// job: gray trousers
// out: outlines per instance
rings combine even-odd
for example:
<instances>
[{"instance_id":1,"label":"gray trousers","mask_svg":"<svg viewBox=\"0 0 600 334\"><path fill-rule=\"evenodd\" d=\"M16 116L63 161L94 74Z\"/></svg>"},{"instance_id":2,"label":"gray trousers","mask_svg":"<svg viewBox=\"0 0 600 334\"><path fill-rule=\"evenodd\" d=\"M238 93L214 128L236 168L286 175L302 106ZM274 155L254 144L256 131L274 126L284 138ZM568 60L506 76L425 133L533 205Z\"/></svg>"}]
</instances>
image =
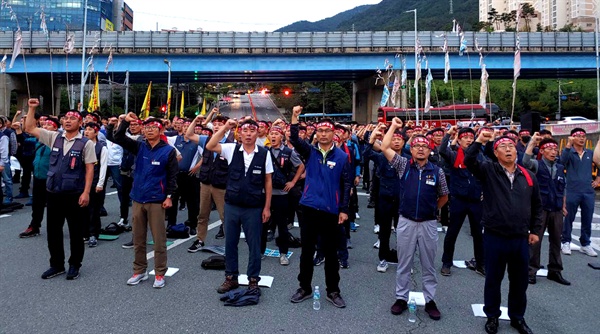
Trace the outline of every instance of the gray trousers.
<instances>
[{"instance_id":1,"label":"gray trousers","mask_svg":"<svg viewBox=\"0 0 600 334\"><path fill-rule=\"evenodd\" d=\"M411 270L415 251L418 246L422 270L422 287L426 303L434 299L437 286L436 270L434 266L437 249L438 234L437 229L437 220L421 222L415 222L400 216L396 230L397 238L397 245L398 261L396 277L396 299L402 299L408 301L411 279Z\"/></svg>"}]
</instances>

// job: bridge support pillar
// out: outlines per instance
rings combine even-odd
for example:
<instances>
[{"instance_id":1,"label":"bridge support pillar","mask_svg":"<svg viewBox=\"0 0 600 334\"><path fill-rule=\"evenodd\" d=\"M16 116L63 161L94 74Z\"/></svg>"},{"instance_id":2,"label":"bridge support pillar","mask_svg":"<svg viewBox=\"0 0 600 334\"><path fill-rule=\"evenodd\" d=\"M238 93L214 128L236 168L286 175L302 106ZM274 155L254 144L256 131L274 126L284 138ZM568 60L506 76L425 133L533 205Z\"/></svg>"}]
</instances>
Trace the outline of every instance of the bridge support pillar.
<instances>
[{"instance_id":1,"label":"bridge support pillar","mask_svg":"<svg viewBox=\"0 0 600 334\"><path fill-rule=\"evenodd\" d=\"M30 92L32 98L40 98L40 105L39 113L52 114L52 104L55 104L55 113L58 114L60 107L60 85L55 85L54 90L54 102L52 98L52 86L49 77L42 78L30 75L29 78L29 92L25 75L16 75L4 73L0 76L0 115L10 115L11 97L12 93L16 91L17 97L16 105L18 109L22 109L26 114L26 110Z\"/></svg>"},{"instance_id":2,"label":"bridge support pillar","mask_svg":"<svg viewBox=\"0 0 600 334\"><path fill-rule=\"evenodd\" d=\"M383 83L380 79L376 85L376 76L372 76L353 83L353 118L360 123L369 123L377 120L377 112L381 99L383 91L382 87Z\"/></svg>"}]
</instances>

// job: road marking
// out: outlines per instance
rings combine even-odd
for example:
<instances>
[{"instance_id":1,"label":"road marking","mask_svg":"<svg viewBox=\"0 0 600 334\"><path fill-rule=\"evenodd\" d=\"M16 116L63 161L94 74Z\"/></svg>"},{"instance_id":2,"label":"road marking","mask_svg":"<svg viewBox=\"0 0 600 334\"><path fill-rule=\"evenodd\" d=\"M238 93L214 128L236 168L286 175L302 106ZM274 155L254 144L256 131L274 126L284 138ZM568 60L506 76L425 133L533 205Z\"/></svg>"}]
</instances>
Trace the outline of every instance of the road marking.
<instances>
[{"instance_id":1,"label":"road marking","mask_svg":"<svg viewBox=\"0 0 600 334\"><path fill-rule=\"evenodd\" d=\"M600 223L592 223L591 226L591 230L594 231L600 231ZM573 222L572 227L574 229L581 229L581 222Z\"/></svg>"},{"instance_id":2,"label":"road marking","mask_svg":"<svg viewBox=\"0 0 600 334\"><path fill-rule=\"evenodd\" d=\"M196 238L196 235L189 237L185 239L177 239L174 243L167 247L167 251L194 238ZM218 220L208 226L208 230L211 230L221 225L221 220ZM152 251L147 253L147 260L149 260L153 258L155 254L154 255L154 251Z\"/></svg>"},{"instance_id":3,"label":"road marking","mask_svg":"<svg viewBox=\"0 0 600 334\"><path fill-rule=\"evenodd\" d=\"M106 193L107 196L112 195L114 195L118 193L117 191L113 191L113 192Z\"/></svg>"},{"instance_id":4,"label":"road marking","mask_svg":"<svg viewBox=\"0 0 600 334\"><path fill-rule=\"evenodd\" d=\"M4 218L11 217L11 215L5 214L4 215L0 215L0 218Z\"/></svg>"},{"instance_id":5,"label":"road marking","mask_svg":"<svg viewBox=\"0 0 600 334\"><path fill-rule=\"evenodd\" d=\"M371 196L369 194L362 192L357 192L357 195L360 196Z\"/></svg>"}]
</instances>

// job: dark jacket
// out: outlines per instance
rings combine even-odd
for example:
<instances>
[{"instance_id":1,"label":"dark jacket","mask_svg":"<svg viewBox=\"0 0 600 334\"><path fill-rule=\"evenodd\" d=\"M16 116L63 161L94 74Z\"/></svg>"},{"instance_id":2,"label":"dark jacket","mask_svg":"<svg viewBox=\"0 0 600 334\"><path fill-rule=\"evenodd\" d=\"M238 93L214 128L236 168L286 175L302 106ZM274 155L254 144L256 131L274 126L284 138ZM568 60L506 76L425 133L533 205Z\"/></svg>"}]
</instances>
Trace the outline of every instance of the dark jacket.
<instances>
[{"instance_id":1,"label":"dark jacket","mask_svg":"<svg viewBox=\"0 0 600 334\"><path fill-rule=\"evenodd\" d=\"M317 147L309 144L302 140L298 137L299 129L298 124L292 124L290 140L295 149L304 160L306 169L306 177L304 189L300 204L319 210L337 215L341 212L348 213L350 193L354 174L351 163L349 163L347 154L334 145L333 149L329 151L324 160L322 154Z\"/></svg>"},{"instance_id":2,"label":"dark jacket","mask_svg":"<svg viewBox=\"0 0 600 334\"><path fill-rule=\"evenodd\" d=\"M373 144L367 142L363 155L365 161L372 160L379 171L380 181L379 196L395 198L399 198L401 190L401 183L398 175L398 171L393 167L389 163L385 156L382 153L373 151Z\"/></svg>"},{"instance_id":3,"label":"dark jacket","mask_svg":"<svg viewBox=\"0 0 600 334\"><path fill-rule=\"evenodd\" d=\"M177 188L176 178L179 168L175 149L168 144L161 140L152 148L147 141L137 141L127 137L126 130L130 123L126 121L123 121L114 136L114 142L136 155L136 168L134 174L134 182L131 194L132 199L141 203L158 203L163 202L168 195L173 195ZM157 161L156 165L152 164L152 161Z\"/></svg>"},{"instance_id":4,"label":"dark jacket","mask_svg":"<svg viewBox=\"0 0 600 334\"><path fill-rule=\"evenodd\" d=\"M481 184L478 179L474 177L472 173L468 169L461 166L457 167L454 167L458 155L458 151L452 150L449 146L450 135L445 135L439 148L439 152L442 157L450 167L449 170L450 178L449 183L450 195L469 202L480 202L481 196ZM481 162L483 159L482 154L478 154L478 158Z\"/></svg>"},{"instance_id":5,"label":"dark jacket","mask_svg":"<svg viewBox=\"0 0 600 334\"><path fill-rule=\"evenodd\" d=\"M481 180L484 198L482 224L486 233L490 233L511 238L528 237L529 233L538 235L541 230L542 203L537 179L533 173L521 167L516 169L514 181L512 185L502 166L498 162L484 161L479 161L478 156L481 149L481 143L474 142L466 151L464 162L475 177ZM524 173L528 173L528 177Z\"/></svg>"}]
</instances>

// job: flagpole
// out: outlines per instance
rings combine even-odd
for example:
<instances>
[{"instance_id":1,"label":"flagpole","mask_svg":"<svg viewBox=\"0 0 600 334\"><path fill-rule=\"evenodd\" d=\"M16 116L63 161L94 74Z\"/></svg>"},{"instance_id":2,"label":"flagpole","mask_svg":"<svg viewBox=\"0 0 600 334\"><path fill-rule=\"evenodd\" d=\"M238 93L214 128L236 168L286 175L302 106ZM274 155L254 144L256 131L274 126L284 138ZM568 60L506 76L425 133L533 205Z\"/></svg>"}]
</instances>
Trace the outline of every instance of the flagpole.
<instances>
[{"instance_id":1,"label":"flagpole","mask_svg":"<svg viewBox=\"0 0 600 334\"><path fill-rule=\"evenodd\" d=\"M125 86L125 113L128 113L129 111L129 72L127 69L126 73Z\"/></svg>"},{"instance_id":2,"label":"flagpole","mask_svg":"<svg viewBox=\"0 0 600 334\"><path fill-rule=\"evenodd\" d=\"M84 92L84 83L85 85L84 78L85 63L86 47L86 42L87 24L88 4L88 0L85 0L84 5L84 19L83 32L82 53L81 76L80 99L80 110L82 113L84 106L83 108Z\"/></svg>"},{"instance_id":3,"label":"flagpole","mask_svg":"<svg viewBox=\"0 0 600 334\"><path fill-rule=\"evenodd\" d=\"M418 76L417 72L418 62L418 48L417 25L417 9L412 9L414 10L409 10L405 12L414 12L414 19L415 47L415 99L415 103L416 125L419 125L419 97L418 90L419 92L418 81Z\"/></svg>"}]
</instances>

